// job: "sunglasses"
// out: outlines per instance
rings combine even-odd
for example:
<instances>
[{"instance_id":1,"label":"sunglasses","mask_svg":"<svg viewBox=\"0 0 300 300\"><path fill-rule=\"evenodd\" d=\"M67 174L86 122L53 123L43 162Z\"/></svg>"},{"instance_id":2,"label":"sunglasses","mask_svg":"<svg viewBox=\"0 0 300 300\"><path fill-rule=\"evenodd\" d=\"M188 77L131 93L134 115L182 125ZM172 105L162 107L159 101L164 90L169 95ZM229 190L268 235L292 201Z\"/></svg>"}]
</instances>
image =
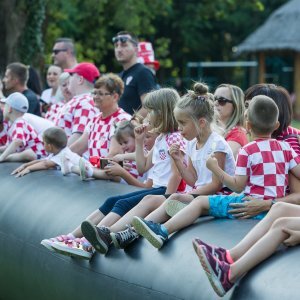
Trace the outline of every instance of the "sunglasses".
<instances>
[{"instance_id":1,"label":"sunglasses","mask_svg":"<svg viewBox=\"0 0 300 300\"><path fill-rule=\"evenodd\" d=\"M131 37L125 36L117 36L112 38L112 42L115 44L119 42L122 42L120 43L124 44L128 41L129 41L135 45L137 46L137 42L130 38Z\"/></svg>"},{"instance_id":2,"label":"sunglasses","mask_svg":"<svg viewBox=\"0 0 300 300\"><path fill-rule=\"evenodd\" d=\"M52 53L55 55L59 54L58 53L67 51L69 49L56 49L52 50Z\"/></svg>"},{"instance_id":3,"label":"sunglasses","mask_svg":"<svg viewBox=\"0 0 300 300\"><path fill-rule=\"evenodd\" d=\"M215 96L214 98L216 103L217 101L220 106L225 106L227 102L228 103L233 103L233 101L228 99L224 97L219 97Z\"/></svg>"}]
</instances>

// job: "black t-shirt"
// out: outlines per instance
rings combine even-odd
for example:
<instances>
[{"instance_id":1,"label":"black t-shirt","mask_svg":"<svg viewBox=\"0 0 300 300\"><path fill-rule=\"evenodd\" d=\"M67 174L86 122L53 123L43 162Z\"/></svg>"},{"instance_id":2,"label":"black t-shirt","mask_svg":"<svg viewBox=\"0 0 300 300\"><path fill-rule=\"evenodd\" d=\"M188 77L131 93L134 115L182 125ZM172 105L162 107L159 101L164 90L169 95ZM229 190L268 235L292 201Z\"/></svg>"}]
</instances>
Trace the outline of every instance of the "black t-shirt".
<instances>
[{"instance_id":1,"label":"black t-shirt","mask_svg":"<svg viewBox=\"0 0 300 300\"><path fill-rule=\"evenodd\" d=\"M156 83L155 78L152 72L143 65L138 63L120 73L120 77L121 77L124 83L124 91L119 101L119 106L123 109L130 114L132 114L140 108L141 108L141 101L140 96L151 91L152 90L156 89Z\"/></svg>"},{"instance_id":2,"label":"black t-shirt","mask_svg":"<svg viewBox=\"0 0 300 300\"><path fill-rule=\"evenodd\" d=\"M24 96L28 99L29 104L29 108L27 112L33 114L38 115L36 116L41 116L40 105L40 104L36 95L32 90L28 89L22 92Z\"/></svg>"}]
</instances>

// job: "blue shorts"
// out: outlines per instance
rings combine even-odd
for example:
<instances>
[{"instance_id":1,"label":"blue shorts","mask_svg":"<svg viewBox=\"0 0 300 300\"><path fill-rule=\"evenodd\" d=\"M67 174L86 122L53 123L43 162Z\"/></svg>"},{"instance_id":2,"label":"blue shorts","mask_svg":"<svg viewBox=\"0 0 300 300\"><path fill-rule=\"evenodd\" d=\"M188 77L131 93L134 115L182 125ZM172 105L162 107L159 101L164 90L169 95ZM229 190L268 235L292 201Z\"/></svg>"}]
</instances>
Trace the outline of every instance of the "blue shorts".
<instances>
[{"instance_id":1,"label":"blue shorts","mask_svg":"<svg viewBox=\"0 0 300 300\"><path fill-rule=\"evenodd\" d=\"M217 218L222 218L237 219L232 215L228 213L228 210L234 209L228 204L235 203L241 203L245 202L241 200L246 196L243 194L235 194L233 195L214 195L208 196L209 204L209 215L213 216ZM263 219L266 214L267 213L262 213L260 214L255 216L251 219L255 219L259 220Z\"/></svg>"}]
</instances>

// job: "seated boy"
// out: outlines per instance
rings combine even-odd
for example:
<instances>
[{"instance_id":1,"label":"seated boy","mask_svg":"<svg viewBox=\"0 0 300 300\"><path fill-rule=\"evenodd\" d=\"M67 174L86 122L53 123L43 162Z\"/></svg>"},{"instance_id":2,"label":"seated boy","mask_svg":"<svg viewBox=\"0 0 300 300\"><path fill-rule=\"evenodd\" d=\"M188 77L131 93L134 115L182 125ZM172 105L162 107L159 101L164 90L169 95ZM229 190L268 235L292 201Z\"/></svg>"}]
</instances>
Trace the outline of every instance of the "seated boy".
<instances>
[{"instance_id":1,"label":"seated boy","mask_svg":"<svg viewBox=\"0 0 300 300\"><path fill-rule=\"evenodd\" d=\"M77 161L77 165L79 163L80 157L78 154L72 152L67 146L67 136L63 129L56 127L52 127L45 130L43 134L43 141L45 149L50 154L47 158L43 159L39 159L26 163L22 165L12 172L12 175L16 175L16 177L20 177L34 171L44 170L52 168L59 166L64 176L66 173L65 166L63 162L63 157L69 157L73 161Z\"/></svg>"},{"instance_id":2,"label":"seated boy","mask_svg":"<svg viewBox=\"0 0 300 300\"><path fill-rule=\"evenodd\" d=\"M5 99L4 112L3 111L4 120L9 122L10 126L7 135L7 145L0 147L0 162L7 161L31 161L40 158L45 157L46 153L42 141L35 130L28 122L23 119L23 115L27 112L29 106L27 98L23 94L16 92L17 93L12 93L9 97Z\"/></svg>"},{"instance_id":3,"label":"seated boy","mask_svg":"<svg viewBox=\"0 0 300 300\"><path fill-rule=\"evenodd\" d=\"M158 248L162 247L170 234L192 224L199 216L208 215L221 218L234 218L228 212L230 209L229 203L240 203L245 196L251 196L257 198L262 198L267 201L274 202L274 198L279 198L285 196L288 183L288 175L289 171L300 179L300 158L288 143L276 140L271 138L271 133L279 127L278 118L279 112L277 106L273 100L266 96L255 96L250 103L248 111L248 119L246 123L247 130L251 133L253 141L241 148L237 157L235 176L231 176L227 174L219 167L216 159L212 156L207 159L206 165L212 172L216 176L231 190L242 194L204 196L200 196L194 199L190 204L186 206L165 223L162 225L148 221L154 221L149 214L146 220L134 216L133 225L137 232L149 240L152 245ZM261 213L254 218L260 219L264 217L265 213Z\"/></svg>"}]
</instances>

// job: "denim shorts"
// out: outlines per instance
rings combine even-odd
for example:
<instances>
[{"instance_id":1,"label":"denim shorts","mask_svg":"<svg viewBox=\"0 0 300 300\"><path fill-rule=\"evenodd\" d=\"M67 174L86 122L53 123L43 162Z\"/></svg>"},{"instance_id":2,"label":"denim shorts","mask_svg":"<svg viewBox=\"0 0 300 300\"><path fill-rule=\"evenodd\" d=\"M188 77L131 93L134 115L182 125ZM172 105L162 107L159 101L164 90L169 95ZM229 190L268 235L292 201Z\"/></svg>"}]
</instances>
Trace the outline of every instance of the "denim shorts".
<instances>
[{"instance_id":1,"label":"denim shorts","mask_svg":"<svg viewBox=\"0 0 300 300\"><path fill-rule=\"evenodd\" d=\"M234 209L228 204L235 203L241 203L245 202L241 200L246 196L243 194L234 194L232 195L214 195L208 196L209 204L209 215L213 216L217 218L223 218L235 219L237 218L230 214L229 215L228 210ZM266 214L267 213L260 213L260 214L253 217L251 218L259 220L263 219Z\"/></svg>"}]
</instances>

